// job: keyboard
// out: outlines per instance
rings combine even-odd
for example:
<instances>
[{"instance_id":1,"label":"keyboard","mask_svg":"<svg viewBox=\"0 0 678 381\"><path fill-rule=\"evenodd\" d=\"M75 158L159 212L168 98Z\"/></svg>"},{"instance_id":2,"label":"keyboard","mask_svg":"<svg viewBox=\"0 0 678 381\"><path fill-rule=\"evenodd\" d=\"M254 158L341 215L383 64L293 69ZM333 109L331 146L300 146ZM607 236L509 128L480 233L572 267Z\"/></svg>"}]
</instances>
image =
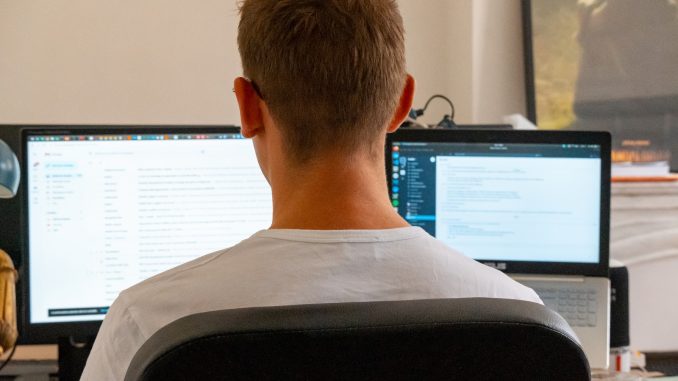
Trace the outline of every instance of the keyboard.
<instances>
[{"instance_id":1,"label":"keyboard","mask_svg":"<svg viewBox=\"0 0 678 381\"><path fill-rule=\"evenodd\" d=\"M534 288L535 292L540 296L545 306L560 314L568 323L572 327L592 327L596 325L597 299L597 295L595 289L571 288Z\"/></svg>"}]
</instances>

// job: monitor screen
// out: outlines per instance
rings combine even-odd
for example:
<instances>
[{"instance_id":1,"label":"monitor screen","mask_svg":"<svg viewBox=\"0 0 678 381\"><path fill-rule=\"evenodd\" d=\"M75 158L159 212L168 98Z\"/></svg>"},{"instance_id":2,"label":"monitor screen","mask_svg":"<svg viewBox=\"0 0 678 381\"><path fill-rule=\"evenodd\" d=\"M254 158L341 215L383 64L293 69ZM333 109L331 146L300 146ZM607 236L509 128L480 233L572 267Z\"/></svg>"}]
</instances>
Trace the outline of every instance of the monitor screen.
<instances>
[{"instance_id":1,"label":"monitor screen","mask_svg":"<svg viewBox=\"0 0 678 381\"><path fill-rule=\"evenodd\" d=\"M25 137L25 164L29 273L29 324L77 322L102 320L110 305L122 290L154 275L208 253L231 246L271 224L271 191L258 165L252 143L237 133L166 133L126 134L65 134L29 135Z\"/></svg>"},{"instance_id":2,"label":"monitor screen","mask_svg":"<svg viewBox=\"0 0 678 381\"><path fill-rule=\"evenodd\" d=\"M601 146L594 144L558 144L426 142L393 140L390 161L392 202L397 211L412 225L419 226L451 247L477 260L533 262L596 263L600 262L601 232Z\"/></svg>"}]
</instances>

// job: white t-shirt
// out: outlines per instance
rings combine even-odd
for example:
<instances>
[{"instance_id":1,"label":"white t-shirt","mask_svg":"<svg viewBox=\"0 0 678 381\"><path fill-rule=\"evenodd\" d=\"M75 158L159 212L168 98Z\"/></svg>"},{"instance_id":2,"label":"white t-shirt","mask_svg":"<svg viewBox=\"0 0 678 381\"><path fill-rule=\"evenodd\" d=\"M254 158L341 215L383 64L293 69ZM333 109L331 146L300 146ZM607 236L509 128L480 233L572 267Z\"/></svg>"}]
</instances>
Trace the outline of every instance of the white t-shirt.
<instances>
[{"instance_id":1,"label":"white t-shirt","mask_svg":"<svg viewBox=\"0 0 678 381\"><path fill-rule=\"evenodd\" d=\"M399 229L350 231L262 230L233 247L207 255L151 278L122 292L111 307L102 325L87 363L82 380L122 380L134 354L153 333L174 320L195 313L217 310L249 307L344 302L402 300L469 297L484 297L518 299L542 303L534 291L514 281L502 273L479 263L451 249L419 228L408 227Z\"/></svg>"}]
</instances>

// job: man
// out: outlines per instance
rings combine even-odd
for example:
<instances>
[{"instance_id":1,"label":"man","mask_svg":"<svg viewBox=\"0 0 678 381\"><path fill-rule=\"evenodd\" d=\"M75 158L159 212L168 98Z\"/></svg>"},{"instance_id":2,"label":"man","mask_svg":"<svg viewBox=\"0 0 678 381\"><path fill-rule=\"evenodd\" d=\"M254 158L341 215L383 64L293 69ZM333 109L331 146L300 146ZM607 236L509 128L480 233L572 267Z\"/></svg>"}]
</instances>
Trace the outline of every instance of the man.
<instances>
[{"instance_id":1,"label":"man","mask_svg":"<svg viewBox=\"0 0 678 381\"><path fill-rule=\"evenodd\" d=\"M261 231L233 247L203 257L152 278L121 293L103 323L82 378L86 380L122 379L135 352L156 330L183 316L205 311L246 307L338 302L463 297L513 298L541 302L534 292L502 274L457 253L418 228L409 226L392 208L387 192L383 146L386 133L395 131L410 111L414 90L414 79L405 72L403 25L395 0L245 0L242 5L238 40L245 77L235 79L234 89L240 110L243 135L253 140L260 167L271 185L273 196L273 218L270 230Z\"/></svg>"}]
</instances>

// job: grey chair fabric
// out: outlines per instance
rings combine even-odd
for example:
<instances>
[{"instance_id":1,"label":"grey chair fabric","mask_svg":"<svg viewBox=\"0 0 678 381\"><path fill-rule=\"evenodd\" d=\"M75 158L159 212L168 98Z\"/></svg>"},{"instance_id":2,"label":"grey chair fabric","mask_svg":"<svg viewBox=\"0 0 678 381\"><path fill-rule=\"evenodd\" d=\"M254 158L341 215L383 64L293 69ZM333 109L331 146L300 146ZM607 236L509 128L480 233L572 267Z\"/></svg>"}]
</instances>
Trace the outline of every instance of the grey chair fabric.
<instances>
[{"instance_id":1,"label":"grey chair fabric","mask_svg":"<svg viewBox=\"0 0 678 381\"><path fill-rule=\"evenodd\" d=\"M571 329L558 314L538 304L516 300L481 298L449 299L325 304L236 309L201 313L182 318L157 331L136 353L126 374L125 381L178 380L525 380L591 380L588 362Z\"/></svg>"}]
</instances>

